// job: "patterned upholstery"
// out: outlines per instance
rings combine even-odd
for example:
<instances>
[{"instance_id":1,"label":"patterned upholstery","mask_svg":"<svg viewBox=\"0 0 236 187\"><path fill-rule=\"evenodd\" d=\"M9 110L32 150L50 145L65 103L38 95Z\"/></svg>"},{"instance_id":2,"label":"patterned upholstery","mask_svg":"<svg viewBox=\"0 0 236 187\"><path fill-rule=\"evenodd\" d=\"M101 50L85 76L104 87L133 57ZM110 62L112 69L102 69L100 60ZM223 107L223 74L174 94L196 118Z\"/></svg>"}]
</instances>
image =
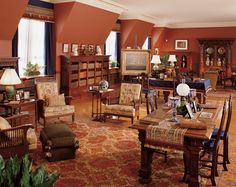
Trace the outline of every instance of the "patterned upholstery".
<instances>
[{"instance_id":1,"label":"patterned upholstery","mask_svg":"<svg viewBox=\"0 0 236 187\"><path fill-rule=\"evenodd\" d=\"M74 107L73 105L63 105L65 106L60 106L44 107L44 113L45 117L53 116L58 115L73 113L75 112Z\"/></svg>"},{"instance_id":2,"label":"patterned upholstery","mask_svg":"<svg viewBox=\"0 0 236 187\"><path fill-rule=\"evenodd\" d=\"M126 115L133 116L134 118L135 114L135 108L134 110L133 106L129 106L116 104L114 105L105 105L104 109L105 113L111 113L115 115Z\"/></svg>"},{"instance_id":3,"label":"patterned upholstery","mask_svg":"<svg viewBox=\"0 0 236 187\"><path fill-rule=\"evenodd\" d=\"M37 91L37 95L38 99L42 99L44 100L46 96L58 95L59 93L58 89L57 82L52 81L50 82L37 82L36 87Z\"/></svg>"},{"instance_id":4,"label":"patterned upholstery","mask_svg":"<svg viewBox=\"0 0 236 187\"><path fill-rule=\"evenodd\" d=\"M133 105L133 101L135 100L139 100L140 99L141 85L142 84L136 84L122 83L121 86L120 95L119 104L124 105Z\"/></svg>"}]
</instances>

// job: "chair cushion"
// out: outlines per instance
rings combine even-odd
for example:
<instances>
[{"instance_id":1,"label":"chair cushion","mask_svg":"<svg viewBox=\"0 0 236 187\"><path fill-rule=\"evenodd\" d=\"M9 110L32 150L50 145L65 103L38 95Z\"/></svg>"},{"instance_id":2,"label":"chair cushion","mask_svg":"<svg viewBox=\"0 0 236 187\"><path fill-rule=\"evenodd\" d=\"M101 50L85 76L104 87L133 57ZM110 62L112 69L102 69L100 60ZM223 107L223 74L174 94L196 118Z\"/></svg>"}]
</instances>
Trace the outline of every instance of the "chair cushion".
<instances>
[{"instance_id":1,"label":"chair cushion","mask_svg":"<svg viewBox=\"0 0 236 187\"><path fill-rule=\"evenodd\" d=\"M59 94L58 85L57 87L57 82L53 81L49 81L45 82L37 82L36 85L37 95L38 99L42 99L44 100L46 95L48 96L53 95L57 95Z\"/></svg>"},{"instance_id":2,"label":"chair cushion","mask_svg":"<svg viewBox=\"0 0 236 187\"><path fill-rule=\"evenodd\" d=\"M62 106L66 105L65 100L64 94L59 94L61 95L54 95L46 96L46 99L49 107L52 106Z\"/></svg>"},{"instance_id":3,"label":"chair cushion","mask_svg":"<svg viewBox=\"0 0 236 187\"><path fill-rule=\"evenodd\" d=\"M126 83L122 83L121 86L119 102L119 104L124 105L133 105L133 101L135 100L139 100L140 98L141 88L141 84L134 84Z\"/></svg>"},{"instance_id":4,"label":"chair cushion","mask_svg":"<svg viewBox=\"0 0 236 187\"><path fill-rule=\"evenodd\" d=\"M117 115L115 114L120 115L135 116L135 108L134 110L133 106L123 105L115 104L113 105L105 105L104 108L104 113L112 114Z\"/></svg>"},{"instance_id":5,"label":"chair cushion","mask_svg":"<svg viewBox=\"0 0 236 187\"><path fill-rule=\"evenodd\" d=\"M8 129L12 127L11 126L7 120L2 117L0 117L0 130Z\"/></svg>"},{"instance_id":6,"label":"chair cushion","mask_svg":"<svg viewBox=\"0 0 236 187\"><path fill-rule=\"evenodd\" d=\"M67 147L69 146L74 147L75 145L75 135L71 130L66 124L54 124L46 126L42 131L41 130L40 137L41 141L46 145L51 147L52 148Z\"/></svg>"},{"instance_id":7,"label":"chair cushion","mask_svg":"<svg viewBox=\"0 0 236 187\"><path fill-rule=\"evenodd\" d=\"M58 115L62 115L72 113L76 112L75 111L74 106L72 105L66 105L62 106L54 106L44 107L44 116L46 117Z\"/></svg>"}]
</instances>

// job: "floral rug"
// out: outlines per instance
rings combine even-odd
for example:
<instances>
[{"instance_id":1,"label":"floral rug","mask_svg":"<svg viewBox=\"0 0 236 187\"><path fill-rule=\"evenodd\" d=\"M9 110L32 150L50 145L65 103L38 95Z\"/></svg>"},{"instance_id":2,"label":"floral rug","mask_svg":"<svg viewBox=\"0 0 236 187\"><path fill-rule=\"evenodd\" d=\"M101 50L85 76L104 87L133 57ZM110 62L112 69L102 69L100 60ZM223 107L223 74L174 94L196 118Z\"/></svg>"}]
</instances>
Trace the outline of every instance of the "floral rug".
<instances>
[{"instance_id":1,"label":"floral rug","mask_svg":"<svg viewBox=\"0 0 236 187\"><path fill-rule=\"evenodd\" d=\"M183 164L182 153L173 151L168 152L168 160L165 164L163 155L155 153L153 157L152 168L152 182L148 185L141 185L138 181L138 171L140 167L140 144L138 140L138 134L136 130L131 129L126 125L122 124L122 119L115 123L106 122L106 124L92 121L86 123L79 120L69 126L80 140L80 147L77 152L76 159L54 162L50 163L44 159L40 142L37 150L32 154L36 164L44 164L50 171L57 170L60 174L60 178L55 187L75 187L86 186L91 187L96 186L106 187L125 186L129 187L138 186L187 186L187 184L180 182L183 175ZM220 177L216 177L216 182L222 184L221 186L236 186L236 178L231 176L235 175L235 164L230 164L229 172L220 172ZM236 146L234 142L230 148L233 148L233 153L229 156L232 158L232 162L236 162ZM211 186L210 180L202 179L202 186ZM235 136L230 136L230 143L236 140ZM224 180L221 179L224 174Z\"/></svg>"}]
</instances>

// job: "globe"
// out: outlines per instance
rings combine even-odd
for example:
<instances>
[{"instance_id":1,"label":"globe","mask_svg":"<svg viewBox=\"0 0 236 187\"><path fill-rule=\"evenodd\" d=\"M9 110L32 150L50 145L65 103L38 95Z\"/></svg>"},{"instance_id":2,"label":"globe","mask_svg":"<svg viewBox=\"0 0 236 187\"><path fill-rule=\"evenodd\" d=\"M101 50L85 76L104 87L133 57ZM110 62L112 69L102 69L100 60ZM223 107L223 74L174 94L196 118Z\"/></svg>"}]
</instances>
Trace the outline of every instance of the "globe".
<instances>
[{"instance_id":1,"label":"globe","mask_svg":"<svg viewBox=\"0 0 236 187\"><path fill-rule=\"evenodd\" d=\"M104 80L103 80L99 82L100 88L102 90L107 90L109 86L109 85L108 81Z\"/></svg>"}]
</instances>

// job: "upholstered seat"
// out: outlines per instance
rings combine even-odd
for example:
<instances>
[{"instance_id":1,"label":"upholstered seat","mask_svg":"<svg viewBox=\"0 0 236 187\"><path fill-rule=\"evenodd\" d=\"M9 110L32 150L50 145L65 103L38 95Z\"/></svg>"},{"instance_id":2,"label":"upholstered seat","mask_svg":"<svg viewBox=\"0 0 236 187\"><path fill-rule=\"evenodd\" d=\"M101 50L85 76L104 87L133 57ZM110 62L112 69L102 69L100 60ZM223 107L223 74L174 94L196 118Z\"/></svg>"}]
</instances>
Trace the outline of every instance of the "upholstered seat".
<instances>
[{"instance_id":1,"label":"upholstered seat","mask_svg":"<svg viewBox=\"0 0 236 187\"><path fill-rule=\"evenodd\" d=\"M70 104L72 97L68 96L64 96L64 94L59 94L58 86L56 81L49 81L45 82L37 82L36 85L38 101L38 117L44 119L44 127L48 118L58 118L64 116L71 115L72 117L72 121L74 121L74 115L75 111L74 106Z\"/></svg>"},{"instance_id":2,"label":"upholstered seat","mask_svg":"<svg viewBox=\"0 0 236 187\"><path fill-rule=\"evenodd\" d=\"M141 88L141 84L122 83L121 85L119 101L117 99L118 103L113 103L112 105L112 100L113 98L108 99L108 105L105 105L104 108L104 118L106 121L106 117L110 115L126 117L131 118L133 124L134 117L140 118L139 117L139 112L140 98Z\"/></svg>"}]
</instances>

